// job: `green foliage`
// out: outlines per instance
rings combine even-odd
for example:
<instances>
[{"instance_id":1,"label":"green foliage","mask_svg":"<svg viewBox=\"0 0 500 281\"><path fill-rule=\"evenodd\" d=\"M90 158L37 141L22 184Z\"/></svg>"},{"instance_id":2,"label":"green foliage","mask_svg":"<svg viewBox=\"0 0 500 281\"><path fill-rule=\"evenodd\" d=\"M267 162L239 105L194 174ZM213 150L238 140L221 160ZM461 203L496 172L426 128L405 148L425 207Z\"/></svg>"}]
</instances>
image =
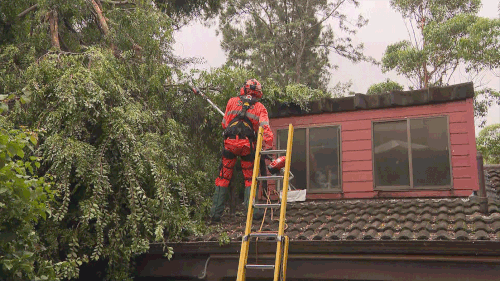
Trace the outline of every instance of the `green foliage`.
<instances>
[{"instance_id":1,"label":"green foliage","mask_svg":"<svg viewBox=\"0 0 500 281\"><path fill-rule=\"evenodd\" d=\"M221 232L218 239L219 246L221 246L226 245L230 243L230 239L227 233L228 232Z\"/></svg>"},{"instance_id":2,"label":"green foliage","mask_svg":"<svg viewBox=\"0 0 500 281\"><path fill-rule=\"evenodd\" d=\"M490 69L494 69L500 67L500 23L500 19L476 18L475 19L472 24L467 27L467 29L469 36L460 38L459 45L459 54L463 59L469 63L468 68L470 70L479 71L483 68ZM460 19L453 19L458 21Z\"/></svg>"},{"instance_id":3,"label":"green foliage","mask_svg":"<svg viewBox=\"0 0 500 281\"><path fill-rule=\"evenodd\" d=\"M474 107L474 114L476 122L478 122L479 127L483 127L486 123L486 119L489 107L495 103L500 105L500 93L494 89L488 88L484 88L476 91L475 90Z\"/></svg>"},{"instance_id":4,"label":"green foliage","mask_svg":"<svg viewBox=\"0 0 500 281\"><path fill-rule=\"evenodd\" d=\"M402 14L404 18L415 18L424 19L427 21L443 21L452 18L457 15L464 13L476 13L479 11L481 4L481 0L450 0L446 1L436 0L391 0L390 3L395 10Z\"/></svg>"},{"instance_id":5,"label":"green foliage","mask_svg":"<svg viewBox=\"0 0 500 281\"><path fill-rule=\"evenodd\" d=\"M35 172L40 166L40 158L34 155L33 151L38 142L38 133L31 131L10 129L4 122L0 127L0 274L10 280L32 280L36 279L45 280L55 278L55 271L41 260L38 254L41 250L41 238L35 227L40 220L45 220L50 212L49 206L53 197L49 177L38 177ZM35 262L41 263L39 267L35 267Z\"/></svg>"},{"instance_id":6,"label":"green foliage","mask_svg":"<svg viewBox=\"0 0 500 281\"><path fill-rule=\"evenodd\" d=\"M500 164L500 124L494 124L487 126L481 130L476 140L477 148L482 154L484 159L487 164Z\"/></svg>"},{"instance_id":7,"label":"green foliage","mask_svg":"<svg viewBox=\"0 0 500 281\"><path fill-rule=\"evenodd\" d=\"M108 52L93 48L79 56L62 56L50 55L26 71L27 90L31 92L32 101L28 107L21 106L13 110L12 117L16 121L42 127L47 130L47 136L40 145L40 150L47 162L47 171L56 175L57 203L53 210L52 222L46 226L55 237L61 237L67 246L73 239L80 245L66 250L66 261L90 259L96 261L103 258L109 260L112 274L122 276L127 270L130 257L148 251L150 241L178 240L184 235L184 231L196 232L199 226L191 213L197 213L207 188L207 175L197 162L196 151L191 150L186 126L169 117L169 110L180 112L175 103L166 105L159 101L175 99L175 93L159 91L153 86L168 78L169 71L160 66L148 70L149 65L141 64L136 68L120 63ZM77 277L78 271L70 270L69 264L62 276L68 278ZM49 249L46 254L56 260L57 249ZM139 77L148 77L147 83L143 83ZM89 69L84 66L90 61L93 66Z\"/></svg>"},{"instance_id":8,"label":"green foliage","mask_svg":"<svg viewBox=\"0 0 500 281\"><path fill-rule=\"evenodd\" d=\"M396 82L389 79L386 80L386 81L374 84L369 87L366 94L369 95L377 94L381 94L393 91L401 91L405 88L402 85Z\"/></svg>"},{"instance_id":9,"label":"green foliage","mask_svg":"<svg viewBox=\"0 0 500 281\"><path fill-rule=\"evenodd\" d=\"M227 100L239 94L240 89L247 79L252 78L256 78L263 86L263 97L261 101L266 107L282 103L292 103L299 106L303 109L307 110L307 105L308 101L320 99L326 97L330 97L340 92L344 92L351 85L338 84L335 93L331 93L318 89L314 89L302 84L298 84L292 83L284 87L280 86L276 81L270 78L264 79L256 75L251 71L244 68L232 67L225 66L220 68L215 68L210 71L202 71L198 73L199 77L194 83L204 89L211 91L209 95L212 101L214 102L224 111ZM211 107L204 102L204 106L216 116L217 122L220 122L222 116L208 108Z\"/></svg>"},{"instance_id":10,"label":"green foliage","mask_svg":"<svg viewBox=\"0 0 500 281\"><path fill-rule=\"evenodd\" d=\"M391 6L401 13L412 29L410 39L397 42L388 46L382 60L383 70L388 71L393 70L409 79L415 88L425 88L431 86L447 85L451 77L460 66L464 66L466 71L475 73L480 71L484 68L494 69L500 60L500 44L499 40L500 30L500 20L483 18L476 16L481 4L481 0L457 0L449 1L427 0L391 0Z\"/></svg>"},{"instance_id":11,"label":"green foliage","mask_svg":"<svg viewBox=\"0 0 500 281\"><path fill-rule=\"evenodd\" d=\"M220 17L219 30L223 35L222 46L228 56L228 65L242 67L254 71L258 77L272 78L281 87L286 87L289 83L302 84L314 89L326 90L329 79L330 70L337 67L329 63L328 56L331 51L354 62L371 59L363 55L363 44L353 44L351 37L368 22L360 16L356 19L352 19L341 10L349 8L356 8L359 4L357 0L319 1L296 1L274 0L261 1L253 0L228 1ZM335 21L343 34L336 34L327 22Z\"/></svg>"},{"instance_id":12,"label":"green foliage","mask_svg":"<svg viewBox=\"0 0 500 281\"><path fill-rule=\"evenodd\" d=\"M17 15L32 5L32 1L0 2L0 15L1 21L12 23L0 41L0 97L5 100L2 109L10 123L42 129L46 132L39 140L36 153L44 158L37 173L54 175L54 200L49 206L50 215L46 221L39 220L35 230L38 240L33 240L39 247L30 258L35 260L33 271L44 273L51 280L78 278L81 264L103 262L108 264L106 280L130 280L131 258L149 250L149 242L167 243L203 231L205 227L202 220L208 210L214 171L218 164L217 149L204 141L221 125L206 122L206 112L189 111L186 102L193 97L166 86L181 75L180 68L184 62L176 60L171 53L172 31L171 19L150 1L131 1L126 5L111 5L106 1L99 1L109 30L105 33L102 23L97 24L96 16L97 12L88 0L68 1L51 0L35 2L38 6L22 19L17 19ZM47 13L54 10L58 13L60 50L53 48L48 31ZM167 247L169 255L174 250Z\"/></svg>"}]
</instances>

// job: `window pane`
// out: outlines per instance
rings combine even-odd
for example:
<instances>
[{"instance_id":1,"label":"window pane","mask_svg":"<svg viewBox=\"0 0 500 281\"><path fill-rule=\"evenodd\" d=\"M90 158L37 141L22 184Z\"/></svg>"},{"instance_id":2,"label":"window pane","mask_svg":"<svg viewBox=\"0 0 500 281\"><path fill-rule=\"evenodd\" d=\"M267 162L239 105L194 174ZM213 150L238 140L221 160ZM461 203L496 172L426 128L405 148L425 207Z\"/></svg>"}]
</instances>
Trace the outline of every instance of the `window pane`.
<instances>
[{"instance_id":1,"label":"window pane","mask_svg":"<svg viewBox=\"0 0 500 281\"><path fill-rule=\"evenodd\" d=\"M309 128L310 162L310 189L329 189L340 188L339 165L339 148L338 127L324 127L320 128Z\"/></svg>"},{"instance_id":2,"label":"window pane","mask_svg":"<svg viewBox=\"0 0 500 281\"><path fill-rule=\"evenodd\" d=\"M373 136L374 150L375 182L376 186L409 186L409 162L407 137L407 125L406 121L395 121L391 122L374 123L374 138Z\"/></svg>"},{"instance_id":3,"label":"window pane","mask_svg":"<svg viewBox=\"0 0 500 281\"><path fill-rule=\"evenodd\" d=\"M415 187L430 186L437 186L450 185L451 183L449 152L448 142L447 117L438 117L436 118L414 119L410 120L410 126L412 149L413 178Z\"/></svg>"},{"instance_id":4,"label":"window pane","mask_svg":"<svg viewBox=\"0 0 500 281\"><path fill-rule=\"evenodd\" d=\"M290 182L295 188L300 189L306 189L307 186L306 175L306 129L294 129L294 135L293 140L291 165L290 169L294 176L294 177ZM286 149L287 145L288 133L288 129L284 130L278 130L278 141L279 139L278 148L281 149ZM282 187L280 185L280 190Z\"/></svg>"}]
</instances>

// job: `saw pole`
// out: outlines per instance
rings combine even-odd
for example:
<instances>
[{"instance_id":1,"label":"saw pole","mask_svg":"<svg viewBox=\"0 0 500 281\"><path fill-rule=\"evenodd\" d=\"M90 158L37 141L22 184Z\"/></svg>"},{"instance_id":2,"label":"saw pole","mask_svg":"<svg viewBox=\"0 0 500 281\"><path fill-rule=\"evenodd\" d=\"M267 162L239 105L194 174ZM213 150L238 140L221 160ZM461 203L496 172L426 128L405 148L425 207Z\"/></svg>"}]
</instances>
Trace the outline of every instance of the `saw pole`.
<instances>
[{"instance_id":1,"label":"saw pole","mask_svg":"<svg viewBox=\"0 0 500 281\"><path fill-rule=\"evenodd\" d=\"M195 87L193 87L192 90L195 94L199 95L203 98L215 109L223 116L224 116L224 112L217 107L210 99L197 88Z\"/></svg>"}]
</instances>

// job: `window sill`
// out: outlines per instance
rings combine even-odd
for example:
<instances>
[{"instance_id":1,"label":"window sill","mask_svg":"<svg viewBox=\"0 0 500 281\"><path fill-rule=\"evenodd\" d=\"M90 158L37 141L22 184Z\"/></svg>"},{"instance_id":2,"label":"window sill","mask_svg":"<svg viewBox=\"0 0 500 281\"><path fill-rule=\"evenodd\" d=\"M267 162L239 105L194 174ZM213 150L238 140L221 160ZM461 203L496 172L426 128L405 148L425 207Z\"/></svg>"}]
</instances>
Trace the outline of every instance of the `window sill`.
<instances>
[{"instance_id":1,"label":"window sill","mask_svg":"<svg viewBox=\"0 0 500 281\"><path fill-rule=\"evenodd\" d=\"M343 192L342 189L338 188L339 189L316 189L312 190L308 189L307 192L307 193L314 194L323 194L328 193L326 194L335 193L341 193Z\"/></svg>"},{"instance_id":2,"label":"window sill","mask_svg":"<svg viewBox=\"0 0 500 281\"><path fill-rule=\"evenodd\" d=\"M389 187L385 186L383 187L375 187L374 190L377 191L410 191L429 190L453 190L453 187L451 186L435 186L415 187L404 187L400 186L394 187Z\"/></svg>"}]
</instances>

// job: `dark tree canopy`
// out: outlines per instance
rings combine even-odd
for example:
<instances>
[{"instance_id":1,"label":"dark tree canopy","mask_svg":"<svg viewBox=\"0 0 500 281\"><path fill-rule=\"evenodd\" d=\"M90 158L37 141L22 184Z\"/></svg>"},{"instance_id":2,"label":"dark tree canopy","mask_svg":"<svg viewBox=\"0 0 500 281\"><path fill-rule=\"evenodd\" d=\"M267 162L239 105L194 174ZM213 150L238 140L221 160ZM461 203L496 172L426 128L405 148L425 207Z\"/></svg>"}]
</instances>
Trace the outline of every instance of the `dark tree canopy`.
<instances>
[{"instance_id":1,"label":"dark tree canopy","mask_svg":"<svg viewBox=\"0 0 500 281\"><path fill-rule=\"evenodd\" d=\"M291 83L303 84L312 88L325 90L329 80L330 71L337 66L330 63L328 57L331 51L356 62L362 60L369 60L363 54L363 45L353 43L352 37L360 27L364 26L368 22L361 16L355 19L348 18L343 9L356 7L360 4L356 0L318 1L312 1L268 0L264 1L250 0L238 0L225 3L220 19L219 30L223 36L222 47L228 55L228 64L234 66L241 66L254 71L260 77L272 78L279 85L283 87ZM327 22L334 20L343 34L337 34Z\"/></svg>"},{"instance_id":2,"label":"dark tree canopy","mask_svg":"<svg viewBox=\"0 0 500 281\"><path fill-rule=\"evenodd\" d=\"M160 9L166 13L172 18L172 22L175 27L178 28L194 19L206 20L213 17L217 16L221 9L222 5L226 0L188 0L190 1L182 0L154 0L155 4L157 4Z\"/></svg>"}]
</instances>

